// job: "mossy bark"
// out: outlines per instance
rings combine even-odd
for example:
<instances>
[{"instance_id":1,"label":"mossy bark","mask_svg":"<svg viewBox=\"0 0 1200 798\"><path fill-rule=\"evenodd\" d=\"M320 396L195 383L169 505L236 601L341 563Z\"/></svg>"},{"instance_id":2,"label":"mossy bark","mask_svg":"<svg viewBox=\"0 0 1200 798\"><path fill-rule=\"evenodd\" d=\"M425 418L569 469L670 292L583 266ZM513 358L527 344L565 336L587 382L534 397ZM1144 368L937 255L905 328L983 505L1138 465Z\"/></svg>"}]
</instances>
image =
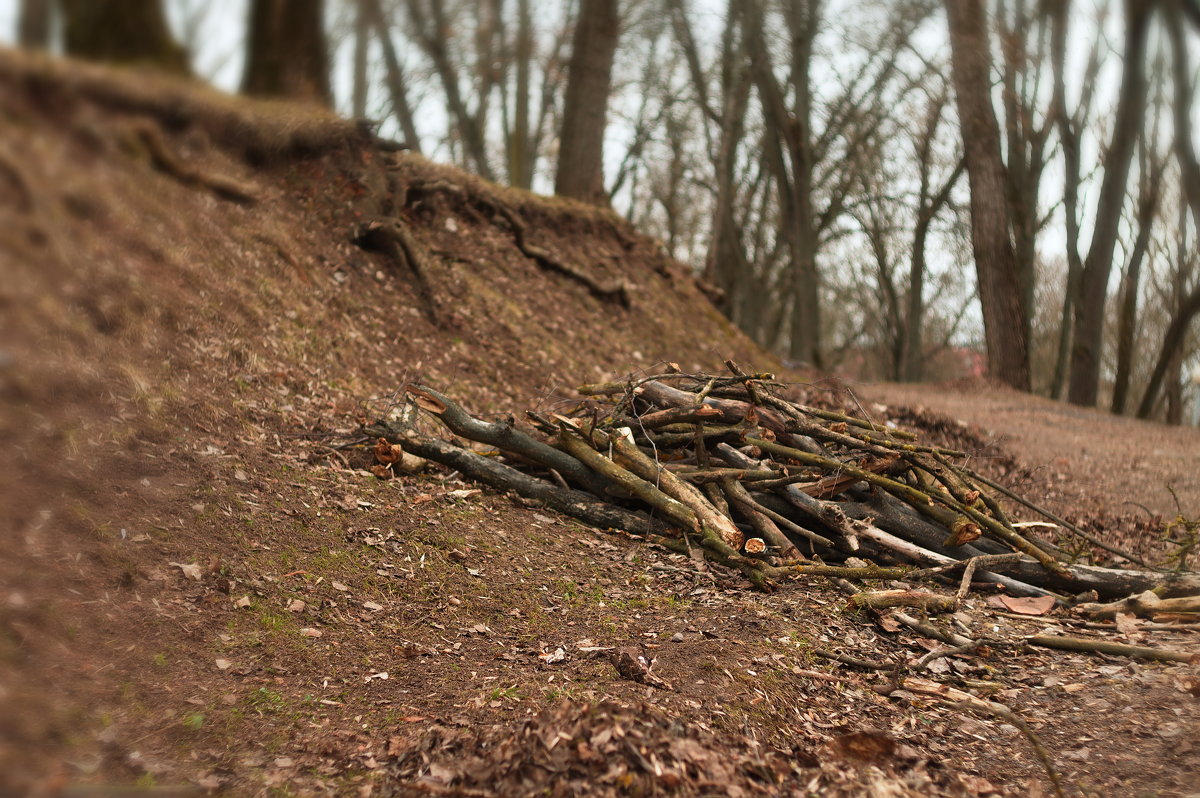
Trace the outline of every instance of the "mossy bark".
<instances>
[{"instance_id":1,"label":"mossy bark","mask_svg":"<svg viewBox=\"0 0 1200 798\"><path fill-rule=\"evenodd\" d=\"M190 75L187 54L171 35L160 0L62 0L65 49L68 55L96 61L153 67L170 73Z\"/></svg>"},{"instance_id":2,"label":"mossy bark","mask_svg":"<svg viewBox=\"0 0 1200 798\"><path fill-rule=\"evenodd\" d=\"M284 98L318 103L325 106L332 106L332 95L329 82L329 59L324 27L324 1L318 0L252 0L249 10L246 63L241 92L251 95Z\"/></svg>"}]
</instances>

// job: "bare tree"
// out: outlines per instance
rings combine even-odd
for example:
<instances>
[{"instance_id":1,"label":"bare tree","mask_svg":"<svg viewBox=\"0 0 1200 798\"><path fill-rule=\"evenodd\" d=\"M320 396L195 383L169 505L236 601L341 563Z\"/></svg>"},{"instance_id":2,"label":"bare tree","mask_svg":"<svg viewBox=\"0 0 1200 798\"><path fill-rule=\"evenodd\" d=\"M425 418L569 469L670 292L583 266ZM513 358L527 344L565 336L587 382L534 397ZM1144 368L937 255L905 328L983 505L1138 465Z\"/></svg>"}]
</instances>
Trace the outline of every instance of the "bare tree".
<instances>
[{"instance_id":1,"label":"bare tree","mask_svg":"<svg viewBox=\"0 0 1200 798\"><path fill-rule=\"evenodd\" d=\"M756 0L751 4L747 30L753 79L761 101L766 122L765 160L772 172L778 196L779 231L789 250L792 277L789 293L791 297L790 353L793 357L818 367L822 366L820 286L817 273L818 221L813 205L813 171L812 88L810 78L813 45L820 25L820 0L792 0L785 8L790 44L793 105L790 109L784 86L779 85L766 41L762 3Z\"/></svg>"},{"instance_id":2,"label":"bare tree","mask_svg":"<svg viewBox=\"0 0 1200 798\"><path fill-rule=\"evenodd\" d=\"M1187 207L1191 212L1193 224L1200 232L1200 167L1192 140L1191 113L1195 85L1188 57L1188 50L1183 31L1182 17L1189 4L1173 0L1166 0L1167 27L1172 46L1174 95L1173 116L1175 130L1174 149L1180 169L1180 179ZM1186 217L1181 210L1178 260L1173 288L1176 301L1174 313L1164 334L1158 357L1137 412L1138 418L1147 418L1153 412L1159 390L1170 372L1174 382L1178 383L1184 342L1192 321L1200 315L1200 280L1189 291L1186 287L1194 271L1193 254L1186 246Z\"/></svg>"},{"instance_id":3,"label":"bare tree","mask_svg":"<svg viewBox=\"0 0 1200 798\"><path fill-rule=\"evenodd\" d=\"M408 0L408 7L416 40L431 61L440 80L452 126L475 171L485 179L493 180L494 176L488 157L482 121L486 104L486 92L480 91L476 113L469 110L460 85L460 74L449 49L448 34L451 28L443 0Z\"/></svg>"},{"instance_id":4,"label":"bare tree","mask_svg":"<svg viewBox=\"0 0 1200 798\"><path fill-rule=\"evenodd\" d=\"M324 0L252 0L249 7L246 66L243 76L242 91L247 94L291 99L331 105L332 97L329 82L329 63L324 25Z\"/></svg>"},{"instance_id":5,"label":"bare tree","mask_svg":"<svg viewBox=\"0 0 1200 798\"><path fill-rule=\"evenodd\" d=\"M1156 103L1148 117L1150 127L1141 138L1139 144L1138 192L1134 222L1137 230L1122 276L1118 293L1117 332L1117 360L1110 411L1117 415L1125 412L1134 365L1135 334L1138 321L1138 299L1141 288L1142 265L1150 246L1152 230L1158 215L1166 160L1156 151L1161 105Z\"/></svg>"},{"instance_id":6,"label":"bare tree","mask_svg":"<svg viewBox=\"0 0 1200 798\"><path fill-rule=\"evenodd\" d=\"M783 6L783 29L787 34L785 82L780 82L767 33L765 4L760 1L745 3L745 35L753 83L762 109L763 127L760 156L775 194L775 234L786 247L789 279L778 284L779 295L789 304L787 346L791 357L820 367L823 363L821 298L822 280L818 257L843 215L847 199L856 189L863 166L861 156L899 96L907 92L915 81L899 87L895 84L904 77L898 60L913 31L928 14L927 3L900 3L889 7L887 22L860 64L829 99L820 102L813 76L818 36L826 24L821 0L790 0Z\"/></svg>"},{"instance_id":7,"label":"bare tree","mask_svg":"<svg viewBox=\"0 0 1200 798\"><path fill-rule=\"evenodd\" d=\"M379 0L359 0L361 7L365 12L370 24L377 33L385 69L385 80L391 102L392 111L398 122L405 137L405 143L415 152L421 152L421 145L408 95L408 88L406 75L392 39L392 31L385 18Z\"/></svg>"},{"instance_id":8,"label":"bare tree","mask_svg":"<svg viewBox=\"0 0 1200 798\"><path fill-rule=\"evenodd\" d=\"M748 67L749 57L742 23L745 4L739 0L729 0L726 7L719 60L714 70L718 76L716 96L723 100L718 108L712 104L708 84L709 78L705 71L689 20L689 10L684 0L667 0L676 39L683 52L708 152L714 153L715 190L703 272L706 281L720 290L725 311L754 336L759 332L752 327L755 317L742 313L744 296L757 294L753 287L756 279L743 244L744 226L736 219L737 177L737 152L746 134L746 118L752 84Z\"/></svg>"},{"instance_id":9,"label":"bare tree","mask_svg":"<svg viewBox=\"0 0 1200 798\"><path fill-rule=\"evenodd\" d=\"M1001 0L997 7L996 20L1000 43L1004 149L1008 207L1016 268L1025 312L1025 333L1027 341L1031 341L1033 305L1036 287L1037 238L1048 219L1040 215L1040 200L1042 177L1050 156L1049 143L1055 120L1052 106L1049 113L1039 113L1038 103L1041 97L1048 40L1051 29L1048 16L1038 8L1030 8L1027 0Z\"/></svg>"},{"instance_id":10,"label":"bare tree","mask_svg":"<svg viewBox=\"0 0 1200 798\"><path fill-rule=\"evenodd\" d=\"M999 128L989 99L990 77L990 58L985 14L981 0L946 0L952 56L952 70L971 194L972 238L990 371L1001 380L1021 390L1030 389L1029 347L1026 335L1028 309L1025 305L1009 230L1005 169L1001 159Z\"/></svg>"},{"instance_id":11,"label":"bare tree","mask_svg":"<svg viewBox=\"0 0 1200 798\"><path fill-rule=\"evenodd\" d=\"M159 0L61 0L64 23L65 50L68 54L87 59L126 64L145 65L176 74L190 74L187 55L171 35Z\"/></svg>"},{"instance_id":12,"label":"bare tree","mask_svg":"<svg viewBox=\"0 0 1200 798\"><path fill-rule=\"evenodd\" d=\"M1186 224L1181 226L1176 270L1172 288L1176 303L1168 325L1163 335L1157 358L1137 411L1137 418L1148 418L1154 413L1164 382L1170 379L1174 386L1179 386L1183 347L1191 322L1200 315L1200 283L1195 284L1188 292L1184 287L1195 270L1193 262L1194 254L1187 250ZM1178 410L1168 415L1168 420L1178 424L1182 413Z\"/></svg>"},{"instance_id":13,"label":"bare tree","mask_svg":"<svg viewBox=\"0 0 1200 798\"><path fill-rule=\"evenodd\" d=\"M517 29L512 57L515 67L514 97L511 124L507 124L510 115L505 114L506 146L509 182L519 187L529 189L532 183L536 153L533 147L535 138L531 129L531 106L532 76L535 48L532 14L529 0L517 0Z\"/></svg>"},{"instance_id":14,"label":"bare tree","mask_svg":"<svg viewBox=\"0 0 1200 798\"><path fill-rule=\"evenodd\" d=\"M351 107L353 116L360 119L366 116L368 88L367 82L368 52L370 40L370 21L367 6L367 0L355 0L353 9L354 17L352 91Z\"/></svg>"},{"instance_id":15,"label":"bare tree","mask_svg":"<svg viewBox=\"0 0 1200 798\"><path fill-rule=\"evenodd\" d=\"M897 376L911 382L923 380L925 358L923 330L925 311L924 288L927 269L926 250L930 229L938 214L949 204L951 195L965 168L965 158L959 158L953 170L938 187L933 184L933 149L948 97L946 91L931 95L927 110L924 125L914 141L919 183L915 221L910 256L907 308L903 346L902 365Z\"/></svg>"},{"instance_id":16,"label":"bare tree","mask_svg":"<svg viewBox=\"0 0 1200 798\"><path fill-rule=\"evenodd\" d=\"M1050 0L1047 4L1051 20L1051 58L1053 73L1053 104L1055 124L1062 154L1064 181L1062 205L1065 223L1067 272L1050 394L1054 399L1061 398L1066 382L1074 315L1083 266L1080 248L1079 196L1082 177L1081 151L1082 129L1090 111L1100 64L1099 48L1094 42L1081 82L1081 94L1072 112L1068 110L1066 95L1066 46L1070 0Z\"/></svg>"},{"instance_id":17,"label":"bare tree","mask_svg":"<svg viewBox=\"0 0 1200 798\"><path fill-rule=\"evenodd\" d=\"M1124 0L1126 26L1124 68L1112 136L1104 160L1104 171L1096 210L1091 244L1081 274L1073 324L1073 338L1068 398L1074 404L1094 406L1098 396L1105 315L1105 303L1129 172L1145 106L1146 90L1145 66L1147 33L1154 5L1140 0Z\"/></svg>"},{"instance_id":18,"label":"bare tree","mask_svg":"<svg viewBox=\"0 0 1200 798\"><path fill-rule=\"evenodd\" d=\"M599 204L609 203L603 180L603 144L613 61L619 34L619 21L616 0L582 0L573 41L560 137L559 161L555 184L556 194Z\"/></svg>"}]
</instances>

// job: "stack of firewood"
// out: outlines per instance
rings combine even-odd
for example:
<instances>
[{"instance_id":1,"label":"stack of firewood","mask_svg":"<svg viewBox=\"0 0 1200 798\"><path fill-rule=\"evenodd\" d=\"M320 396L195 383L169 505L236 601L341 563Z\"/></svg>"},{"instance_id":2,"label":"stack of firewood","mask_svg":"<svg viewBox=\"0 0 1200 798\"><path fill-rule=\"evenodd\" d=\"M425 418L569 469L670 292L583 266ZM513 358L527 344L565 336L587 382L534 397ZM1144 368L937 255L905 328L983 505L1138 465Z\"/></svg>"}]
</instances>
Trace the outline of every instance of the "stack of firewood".
<instances>
[{"instance_id":1,"label":"stack of firewood","mask_svg":"<svg viewBox=\"0 0 1200 798\"><path fill-rule=\"evenodd\" d=\"M784 579L808 573L843 579L944 579L958 569L963 592L975 581L1001 587L1012 596L1065 596L1088 593L1114 598L1148 591L1200 594L1200 574L1159 571L1091 536L966 466L969 453L921 443L914 433L883 423L790 400L770 374L746 374L730 361L728 375L665 373L579 387L581 401L560 415L527 411L525 423L481 421L431 386L407 385L407 397L470 447L421 435L410 425L380 421L361 430L379 442L380 461L396 458L401 450L454 468L470 479L519 494L600 527L623 530L682 552L695 552L737 570L758 587L768 589ZM1106 568L1072 562L1065 552L1031 532L1053 527L1062 535L1075 534L1140 568Z\"/></svg>"}]
</instances>

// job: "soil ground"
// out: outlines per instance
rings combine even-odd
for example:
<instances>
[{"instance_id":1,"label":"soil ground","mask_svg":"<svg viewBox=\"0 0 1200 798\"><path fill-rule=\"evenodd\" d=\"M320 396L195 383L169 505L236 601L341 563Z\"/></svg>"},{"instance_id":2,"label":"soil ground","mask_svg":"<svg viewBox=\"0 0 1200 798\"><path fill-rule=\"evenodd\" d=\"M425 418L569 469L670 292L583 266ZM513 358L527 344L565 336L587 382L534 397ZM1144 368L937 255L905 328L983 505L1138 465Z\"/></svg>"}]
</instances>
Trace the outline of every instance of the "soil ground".
<instances>
[{"instance_id":1,"label":"soil ground","mask_svg":"<svg viewBox=\"0 0 1200 798\"><path fill-rule=\"evenodd\" d=\"M889 686L887 676L834 665L812 653L821 648L902 665L931 645L843 611L844 597L820 579L793 582L772 594L753 593L739 577L466 484L439 470L382 481L364 469L368 461L330 451L363 421L389 412L398 386L418 376L493 418L567 400L573 385L671 361L712 370L727 356L768 370L776 365L715 311L685 270L613 215L493 187L411 155L381 152L350 124L289 107L246 103L178 84L0 52L0 524L0 793L36 795L191 794L260 795L1039 795L1051 790L1029 743L1014 726ZM1159 487L1170 482L1195 516L1195 433L1130 424L985 387L858 387L868 411L974 447L996 476L1148 553L1161 553L1161 521L1113 499L1131 495L1152 513L1175 514ZM932 677L1008 704L1031 724L1075 794L1185 796L1200 785L1197 668L994 645L989 654L946 660ZM1040 628L1091 633L1071 614L1012 619L973 596L954 621L1001 643ZM537 243L597 281L626 283L627 307L523 254L496 203L516 210ZM363 225L380 215L400 220L414 243L406 256L356 246ZM668 688L624 680L610 661L617 648L645 655ZM1128 627L1123 636L1161 646L1200 652L1195 632ZM162 158L163 147L189 164L183 171Z\"/></svg>"}]
</instances>

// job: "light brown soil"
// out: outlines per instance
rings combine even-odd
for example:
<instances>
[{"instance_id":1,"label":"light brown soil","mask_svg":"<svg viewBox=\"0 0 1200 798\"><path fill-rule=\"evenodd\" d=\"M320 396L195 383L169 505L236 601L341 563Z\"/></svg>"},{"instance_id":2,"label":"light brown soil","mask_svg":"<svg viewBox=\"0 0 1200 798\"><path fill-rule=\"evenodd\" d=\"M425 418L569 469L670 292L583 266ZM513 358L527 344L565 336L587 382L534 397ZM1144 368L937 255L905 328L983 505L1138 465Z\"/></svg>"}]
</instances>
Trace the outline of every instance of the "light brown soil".
<instances>
[{"instance_id":1,"label":"light brown soil","mask_svg":"<svg viewBox=\"0 0 1200 798\"><path fill-rule=\"evenodd\" d=\"M464 484L438 471L383 482L327 448L390 407L397 386L418 375L487 415L551 406L574 384L669 360L710 369L726 356L767 369L773 363L719 316L680 267L610 214L494 188L412 156L387 157L362 143L348 125L293 109L244 103L149 79L0 52L0 519L0 794L105 795L128 785L236 795L1046 794L1046 780L1027 743L1011 726L886 687L887 677L833 666L810 653L818 646L901 664L923 654L927 643L842 612L843 597L818 578L759 595L733 574L701 571L691 561ZM1200 779L1195 666L1144 664L998 647L936 676L987 682L1035 727L1075 790L1112 795L1187 795ZM482 204L436 193L397 210L427 254L432 285L447 314L431 317L402 266L353 246L352 230L391 201L396 188L443 179L519 208L537 241L599 277L633 284L633 306L625 310L530 262ZM150 123L192 166L254 186L261 201L245 207L163 172L128 133ZM1072 616L1014 622L977 597L958 618L968 629L1004 640L1049 625L1088 634ZM1054 462L1013 435L998 470L1067 498L1068 493L1022 468ZM621 679L608 655L631 645L650 657L667 690ZM1200 651L1194 632L1131 631L1157 645ZM1146 451L1146 487L1176 477ZM1086 436L1054 467L1076 476L1075 450L1106 445ZM948 421L924 418L931 435L970 435ZM1087 517L1100 491L1071 510Z\"/></svg>"},{"instance_id":2,"label":"light brown soil","mask_svg":"<svg viewBox=\"0 0 1200 798\"><path fill-rule=\"evenodd\" d=\"M1188 518L1200 517L1200 428L1171 427L1024 394L994 383L966 381L933 386L894 384L866 385L857 390L873 401L893 405L922 408L964 423L982 438L1003 450L1019 452L1025 466L1054 486L1051 498L1056 507L1068 512L1083 507L1119 514L1140 510L1170 518L1182 512Z\"/></svg>"}]
</instances>

